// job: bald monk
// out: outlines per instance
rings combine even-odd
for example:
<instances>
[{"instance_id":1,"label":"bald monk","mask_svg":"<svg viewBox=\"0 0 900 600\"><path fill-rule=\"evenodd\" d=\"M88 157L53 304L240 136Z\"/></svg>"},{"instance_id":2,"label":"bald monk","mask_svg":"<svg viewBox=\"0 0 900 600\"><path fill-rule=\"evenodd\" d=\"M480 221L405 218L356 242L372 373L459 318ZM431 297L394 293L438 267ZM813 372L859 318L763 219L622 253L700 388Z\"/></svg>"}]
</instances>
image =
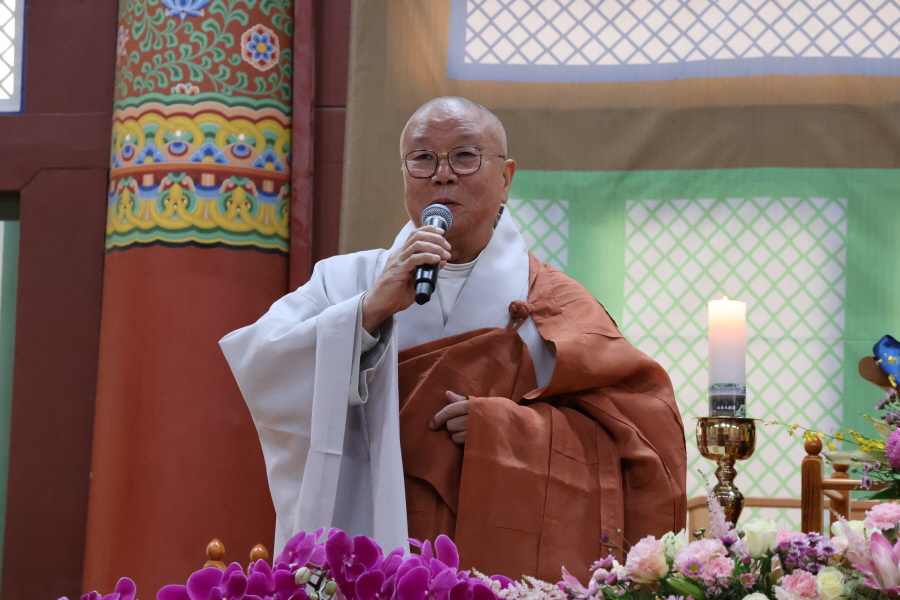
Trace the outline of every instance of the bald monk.
<instances>
[{"instance_id":1,"label":"bald monk","mask_svg":"<svg viewBox=\"0 0 900 600\"><path fill-rule=\"evenodd\" d=\"M409 221L391 247L329 258L317 264L310 282L276 302L258 322L230 334L220 342L252 414L260 436L277 517L276 548L298 530L332 526L372 537L388 550L406 545L406 538L433 539L442 532L456 540L463 567L518 578L525 574L558 581L562 565L584 579L589 565L601 555L600 536L621 529L630 542L682 528L686 517L684 431L668 376L658 364L630 345L601 305L577 282L531 256L510 216L503 213L516 165L507 155L506 134L496 115L464 98L448 97L429 101L414 113L401 134L400 157ZM417 265L440 264L437 288L428 304L414 304L413 276ZM421 223L422 210L437 202L451 210L454 221L448 232Z\"/></svg>"}]
</instances>

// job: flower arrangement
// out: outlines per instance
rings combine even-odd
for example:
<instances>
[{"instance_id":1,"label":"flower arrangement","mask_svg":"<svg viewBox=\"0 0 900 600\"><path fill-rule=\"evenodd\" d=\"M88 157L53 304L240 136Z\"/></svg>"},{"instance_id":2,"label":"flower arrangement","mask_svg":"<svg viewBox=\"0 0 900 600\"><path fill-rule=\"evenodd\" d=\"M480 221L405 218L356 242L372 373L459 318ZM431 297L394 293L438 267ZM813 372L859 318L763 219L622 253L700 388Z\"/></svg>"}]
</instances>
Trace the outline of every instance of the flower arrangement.
<instances>
[{"instance_id":1,"label":"flower arrangement","mask_svg":"<svg viewBox=\"0 0 900 600\"><path fill-rule=\"evenodd\" d=\"M352 537L338 529L296 534L271 565L262 559L250 564L246 572L235 562L223 570L207 567L192 574L185 585L167 585L157 593L157 600L651 600L843 600L900 598L900 506L883 503L872 508L863 522L840 519L832 527L833 538L814 533L779 531L773 521L759 519L746 522L739 531L729 522L711 493L707 500L710 511L710 530L694 532L692 540L683 532L643 538L628 549L611 542L607 534L601 542L607 549L606 556L592 564L592 578L585 585L563 568L561 581L555 584L528 577L516 582L502 575L489 576L460 569L458 550L450 539L441 535L433 543L410 540L416 552L408 555L400 548L385 554L375 541L365 536ZM81 600L135 600L135 583L123 577L112 594L102 596L94 591Z\"/></svg>"}]
</instances>

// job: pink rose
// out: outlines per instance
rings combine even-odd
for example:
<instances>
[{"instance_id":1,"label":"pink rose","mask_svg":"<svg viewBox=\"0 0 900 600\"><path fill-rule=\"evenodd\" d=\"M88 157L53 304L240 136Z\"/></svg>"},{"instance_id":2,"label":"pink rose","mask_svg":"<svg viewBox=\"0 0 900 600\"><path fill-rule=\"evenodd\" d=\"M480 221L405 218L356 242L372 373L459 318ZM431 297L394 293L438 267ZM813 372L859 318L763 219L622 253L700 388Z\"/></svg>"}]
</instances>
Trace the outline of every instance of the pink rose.
<instances>
[{"instance_id":1,"label":"pink rose","mask_svg":"<svg viewBox=\"0 0 900 600\"><path fill-rule=\"evenodd\" d=\"M664 549L664 543L649 535L634 545L628 553L625 566L625 573L631 580L640 583L652 583L665 576L668 571Z\"/></svg>"}]
</instances>

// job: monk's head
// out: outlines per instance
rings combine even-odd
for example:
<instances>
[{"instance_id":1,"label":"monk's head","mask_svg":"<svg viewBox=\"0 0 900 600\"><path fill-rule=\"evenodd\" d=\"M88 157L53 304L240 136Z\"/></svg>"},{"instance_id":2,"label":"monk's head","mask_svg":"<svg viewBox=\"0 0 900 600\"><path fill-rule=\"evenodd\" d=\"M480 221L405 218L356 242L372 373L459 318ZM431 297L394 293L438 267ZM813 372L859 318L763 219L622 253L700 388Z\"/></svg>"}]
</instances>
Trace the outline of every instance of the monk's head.
<instances>
[{"instance_id":1,"label":"monk's head","mask_svg":"<svg viewBox=\"0 0 900 600\"><path fill-rule=\"evenodd\" d=\"M505 130L497 117L481 105L460 97L442 97L430 101L417 109L404 128L400 142L400 150L405 187L405 204L408 215L414 224L419 225L422 210L433 203L445 204L454 217L453 227L446 237L452 246L452 262L463 262L474 259L491 238L495 219L502 205L506 203L516 163L507 158Z\"/></svg>"}]
</instances>

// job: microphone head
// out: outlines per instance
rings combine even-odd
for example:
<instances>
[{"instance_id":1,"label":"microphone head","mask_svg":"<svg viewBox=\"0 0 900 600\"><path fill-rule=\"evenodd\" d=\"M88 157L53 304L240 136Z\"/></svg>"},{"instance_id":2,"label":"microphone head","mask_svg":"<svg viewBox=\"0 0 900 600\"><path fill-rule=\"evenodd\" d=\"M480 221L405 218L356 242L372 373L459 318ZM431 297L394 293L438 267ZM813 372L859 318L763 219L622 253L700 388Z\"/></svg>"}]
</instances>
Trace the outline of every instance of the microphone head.
<instances>
[{"instance_id":1,"label":"microphone head","mask_svg":"<svg viewBox=\"0 0 900 600\"><path fill-rule=\"evenodd\" d=\"M426 221L429 217L438 217L444 220L446 226L442 228L445 234L449 231L453 223L453 217L452 213L445 205L439 204L432 204L424 209L421 215L420 222L424 225Z\"/></svg>"}]
</instances>

